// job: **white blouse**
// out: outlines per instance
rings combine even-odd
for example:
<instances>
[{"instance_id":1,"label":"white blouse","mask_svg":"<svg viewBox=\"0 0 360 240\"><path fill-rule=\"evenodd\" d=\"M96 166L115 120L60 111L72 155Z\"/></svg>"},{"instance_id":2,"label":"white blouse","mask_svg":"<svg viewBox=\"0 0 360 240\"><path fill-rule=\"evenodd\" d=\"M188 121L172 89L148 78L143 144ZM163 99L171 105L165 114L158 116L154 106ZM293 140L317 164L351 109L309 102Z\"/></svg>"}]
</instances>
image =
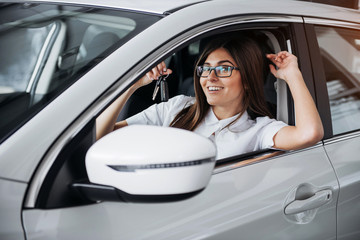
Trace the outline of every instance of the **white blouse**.
<instances>
[{"instance_id":1,"label":"white blouse","mask_svg":"<svg viewBox=\"0 0 360 240\"><path fill-rule=\"evenodd\" d=\"M214 141L217 148L217 155L216 159L220 159L244 153L273 147L274 144L273 139L274 135L283 127L288 125L283 122L267 117L259 117L252 121L247 112L246 112L234 123L228 127L225 127L239 116L237 115L219 121L211 109L202 121L194 131L195 132ZM172 121L179 112L184 108L194 103L195 98L181 95L169 99L169 101L158 104L154 104L147 109L127 119L126 120L128 125L140 124L145 125L169 126Z\"/></svg>"}]
</instances>

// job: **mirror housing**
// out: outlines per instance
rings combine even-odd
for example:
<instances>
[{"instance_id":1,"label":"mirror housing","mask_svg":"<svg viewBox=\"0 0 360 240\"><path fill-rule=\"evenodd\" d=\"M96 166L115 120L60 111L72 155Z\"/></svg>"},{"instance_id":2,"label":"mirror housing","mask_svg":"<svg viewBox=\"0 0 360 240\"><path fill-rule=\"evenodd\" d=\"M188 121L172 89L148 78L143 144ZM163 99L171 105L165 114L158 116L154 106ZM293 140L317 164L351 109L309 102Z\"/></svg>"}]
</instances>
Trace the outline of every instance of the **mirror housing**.
<instances>
[{"instance_id":1,"label":"mirror housing","mask_svg":"<svg viewBox=\"0 0 360 240\"><path fill-rule=\"evenodd\" d=\"M87 186L82 185L82 192L88 192L84 195L89 195L89 188L92 196L98 196L95 198L102 198L97 193L107 188L116 193L122 200L133 201L166 201L166 198L170 200L182 199L186 196L191 196L203 190L207 185L211 177L215 163L216 149L212 141L190 131L176 128L141 125L135 125L122 128L111 133L102 138L93 145L88 151L86 157L86 168L91 184ZM96 200L109 200L110 198Z\"/></svg>"}]
</instances>

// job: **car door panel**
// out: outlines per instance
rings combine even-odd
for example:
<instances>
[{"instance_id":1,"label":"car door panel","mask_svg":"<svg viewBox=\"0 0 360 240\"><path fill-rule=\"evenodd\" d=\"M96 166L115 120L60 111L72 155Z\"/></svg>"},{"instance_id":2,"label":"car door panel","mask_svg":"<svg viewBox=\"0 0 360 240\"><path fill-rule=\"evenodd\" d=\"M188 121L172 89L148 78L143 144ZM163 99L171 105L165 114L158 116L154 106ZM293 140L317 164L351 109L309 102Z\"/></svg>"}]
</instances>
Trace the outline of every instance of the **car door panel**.
<instances>
[{"instance_id":1,"label":"car door panel","mask_svg":"<svg viewBox=\"0 0 360 240\"><path fill-rule=\"evenodd\" d=\"M315 82L319 107L322 111L322 116L325 128L326 134L324 142L324 147L334 169L339 181L340 191L337 208L337 239L360 239L360 232L359 228L360 216L359 194L360 190L360 152L359 121L360 117L359 102L360 70L359 72L360 49L358 45L360 25L351 23L321 19L311 18L305 19L308 39L311 43L311 53L314 75L318 76Z\"/></svg>"},{"instance_id":2,"label":"car door panel","mask_svg":"<svg viewBox=\"0 0 360 240\"><path fill-rule=\"evenodd\" d=\"M354 136L341 138L336 141L332 141L326 144L325 147L327 153L333 165L339 180L341 192L339 196L337 209L337 217L338 239L344 240L347 239L360 239L360 230L359 226L360 218L360 154L360 138L358 133Z\"/></svg>"},{"instance_id":3,"label":"car door panel","mask_svg":"<svg viewBox=\"0 0 360 240\"><path fill-rule=\"evenodd\" d=\"M0 228L0 239L13 240L18 240L25 239L25 237L21 223L21 211L22 197L25 193L28 184L21 182L8 181L7 179L0 178L0 192L3 194L0 194L0 215L1 219L5 219L8 221L1 221Z\"/></svg>"},{"instance_id":4,"label":"car door panel","mask_svg":"<svg viewBox=\"0 0 360 240\"><path fill-rule=\"evenodd\" d=\"M217 169L206 189L196 196L187 200L170 203L134 203L106 202L73 208L46 210L25 210L23 215L25 227L28 239L87 239L91 238L112 239L232 239L236 238L247 239L335 239L336 231L334 227L336 223L336 202L338 190L336 177L324 151L322 145L310 149L284 154L269 160L241 167ZM285 216L284 211L286 200L293 189L304 183L310 184L317 187L331 189L333 196L333 200L318 209L313 219L306 224L298 222L294 216ZM300 213L297 217L306 216L306 213ZM322 229L329 229L324 233Z\"/></svg>"}]
</instances>

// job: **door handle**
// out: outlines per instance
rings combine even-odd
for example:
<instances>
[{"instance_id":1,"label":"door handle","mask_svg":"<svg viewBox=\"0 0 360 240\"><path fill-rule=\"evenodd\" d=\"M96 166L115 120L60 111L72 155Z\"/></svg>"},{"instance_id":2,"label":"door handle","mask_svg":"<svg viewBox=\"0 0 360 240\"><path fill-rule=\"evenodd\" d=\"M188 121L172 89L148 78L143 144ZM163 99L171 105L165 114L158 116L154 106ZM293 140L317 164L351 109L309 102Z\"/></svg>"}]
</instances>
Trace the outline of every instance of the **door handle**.
<instances>
[{"instance_id":1,"label":"door handle","mask_svg":"<svg viewBox=\"0 0 360 240\"><path fill-rule=\"evenodd\" d=\"M287 215L300 213L305 211L310 210L321 207L322 206L331 201L332 197L332 191L330 190L322 190L318 192L317 192L312 196L306 199L300 200L296 200L288 204L285 208L285 214Z\"/></svg>"}]
</instances>

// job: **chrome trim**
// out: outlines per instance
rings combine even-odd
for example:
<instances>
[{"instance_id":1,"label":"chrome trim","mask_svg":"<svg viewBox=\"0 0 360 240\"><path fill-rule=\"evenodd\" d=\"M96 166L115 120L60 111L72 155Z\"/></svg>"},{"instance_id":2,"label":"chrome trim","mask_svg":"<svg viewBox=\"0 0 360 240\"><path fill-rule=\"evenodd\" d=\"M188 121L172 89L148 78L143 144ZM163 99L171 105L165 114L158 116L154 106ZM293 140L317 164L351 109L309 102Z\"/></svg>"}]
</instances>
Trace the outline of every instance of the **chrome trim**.
<instances>
[{"instance_id":1,"label":"chrome trim","mask_svg":"<svg viewBox=\"0 0 360 240\"><path fill-rule=\"evenodd\" d=\"M334 27L343 27L356 29L360 29L360 23L349 22L334 20L326 19L314 18L308 17L304 17L304 23L308 24L321 25L326 25Z\"/></svg>"},{"instance_id":2,"label":"chrome trim","mask_svg":"<svg viewBox=\"0 0 360 240\"><path fill-rule=\"evenodd\" d=\"M275 159L279 157L295 154L299 152L306 151L316 148L323 147L323 141L322 143L321 141L310 147L302 149L289 151L281 150L274 152L267 152L255 155L248 158L249 159L240 160L237 162L229 163L228 165L216 167L213 172L213 175L232 170L259 163L262 162Z\"/></svg>"},{"instance_id":3,"label":"chrome trim","mask_svg":"<svg viewBox=\"0 0 360 240\"><path fill-rule=\"evenodd\" d=\"M100 112L111 102L124 91L126 87L140 77L148 66L154 65L157 61L166 56L166 54L173 51L184 43L193 39L207 32L219 29L220 28L241 24L261 22L303 22L302 17L294 17L274 15L265 16L255 15L253 16L241 16L218 20L193 28L188 31L164 44L156 50L157 51L141 61L142 62L147 64L142 67L137 67L142 65L140 63L126 75L121 77L122 80L115 82L113 86L94 103L67 129L64 132L53 144L43 158L29 186L24 203L24 207L29 208L34 208L41 186L47 174L54 162L56 158L66 144L94 117Z\"/></svg>"},{"instance_id":4,"label":"chrome trim","mask_svg":"<svg viewBox=\"0 0 360 240\"><path fill-rule=\"evenodd\" d=\"M283 151L279 151L277 152L267 152L255 155L248 158L249 159L239 160L238 162L230 163L227 165L214 168L212 175L214 175L228 171L247 166L255 164L261 162L276 158L276 157L284 154L288 152Z\"/></svg>"},{"instance_id":5,"label":"chrome trim","mask_svg":"<svg viewBox=\"0 0 360 240\"><path fill-rule=\"evenodd\" d=\"M344 141L355 138L360 137L360 131L356 131L358 132L354 132L346 134L339 135L335 136L330 139L328 139L324 140L324 144L327 145L339 142Z\"/></svg>"},{"instance_id":6,"label":"chrome trim","mask_svg":"<svg viewBox=\"0 0 360 240\"><path fill-rule=\"evenodd\" d=\"M199 160L187 161L171 163L157 163L151 164L131 165L106 165L110 168L116 171L121 172L135 172L139 170L163 169L170 168L188 167L206 164L215 162L215 157L211 158L203 159Z\"/></svg>"}]
</instances>

